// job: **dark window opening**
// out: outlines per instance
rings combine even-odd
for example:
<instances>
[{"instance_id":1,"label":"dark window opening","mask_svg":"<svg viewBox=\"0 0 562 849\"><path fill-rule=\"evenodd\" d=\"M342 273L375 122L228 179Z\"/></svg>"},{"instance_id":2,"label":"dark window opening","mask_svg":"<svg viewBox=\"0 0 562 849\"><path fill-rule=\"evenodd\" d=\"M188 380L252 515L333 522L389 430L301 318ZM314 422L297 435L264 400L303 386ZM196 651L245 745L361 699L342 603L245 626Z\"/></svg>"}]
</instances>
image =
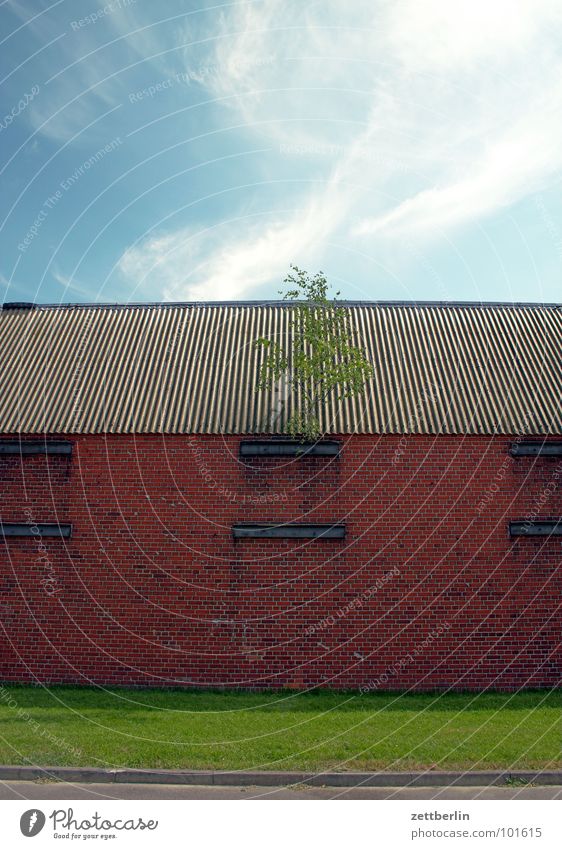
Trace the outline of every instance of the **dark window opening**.
<instances>
[{"instance_id":1,"label":"dark window opening","mask_svg":"<svg viewBox=\"0 0 562 849\"><path fill-rule=\"evenodd\" d=\"M527 441L518 443L511 443L509 453L513 456L562 456L562 441L542 442L544 441Z\"/></svg>"},{"instance_id":2,"label":"dark window opening","mask_svg":"<svg viewBox=\"0 0 562 849\"><path fill-rule=\"evenodd\" d=\"M276 439L264 440L245 440L240 443L240 457L282 456L294 456L298 457L311 456L324 456L328 457L337 456L340 452L340 442L333 440L320 440L314 443L295 440L286 440Z\"/></svg>"},{"instance_id":3,"label":"dark window opening","mask_svg":"<svg viewBox=\"0 0 562 849\"><path fill-rule=\"evenodd\" d=\"M68 441L44 441L40 440L34 441L4 440L0 440L0 455L36 455L40 454L61 455L68 456L72 454L72 443Z\"/></svg>"},{"instance_id":4,"label":"dark window opening","mask_svg":"<svg viewBox=\"0 0 562 849\"><path fill-rule=\"evenodd\" d=\"M302 524L298 523L276 524L263 523L255 524L245 523L232 526L233 537L238 538L319 538L341 539L345 537L346 526L342 524Z\"/></svg>"},{"instance_id":5,"label":"dark window opening","mask_svg":"<svg viewBox=\"0 0 562 849\"><path fill-rule=\"evenodd\" d=\"M6 537L10 536L25 537L56 537L71 538L72 524L46 523L17 523L5 522L0 524L0 533Z\"/></svg>"},{"instance_id":6,"label":"dark window opening","mask_svg":"<svg viewBox=\"0 0 562 849\"><path fill-rule=\"evenodd\" d=\"M520 536L562 536L562 518L552 520L514 521L509 523L509 532L511 537Z\"/></svg>"}]
</instances>

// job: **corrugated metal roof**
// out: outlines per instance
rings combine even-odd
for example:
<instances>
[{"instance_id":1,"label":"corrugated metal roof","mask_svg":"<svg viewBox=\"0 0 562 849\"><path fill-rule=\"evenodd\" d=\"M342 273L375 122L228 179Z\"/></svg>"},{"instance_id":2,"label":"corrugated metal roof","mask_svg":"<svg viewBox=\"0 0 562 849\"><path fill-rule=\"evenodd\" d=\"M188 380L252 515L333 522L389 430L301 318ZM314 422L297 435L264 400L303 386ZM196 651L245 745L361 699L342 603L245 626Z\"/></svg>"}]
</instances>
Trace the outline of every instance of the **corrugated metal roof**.
<instances>
[{"instance_id":1,"label":"corrugated metal roof","mask_svg":"<svg viewBox=\"0 0 562 849\"><path fill-rule=\"evenodd\" d=\"M290 331L290 310L285 302L215 304L101 305L36 306L32 309L6 307L0 313L0 433L238 433L283 432L294 401L280 387L274 392L256 391L260 354L252 344L260 336L287 341ZM373 363L374 375L360 398L327 402L321 415L326 433L535 433L562 433L562 309L556 305L501 305L344 302L352 325Z\"/></svg>"}]
</instances>

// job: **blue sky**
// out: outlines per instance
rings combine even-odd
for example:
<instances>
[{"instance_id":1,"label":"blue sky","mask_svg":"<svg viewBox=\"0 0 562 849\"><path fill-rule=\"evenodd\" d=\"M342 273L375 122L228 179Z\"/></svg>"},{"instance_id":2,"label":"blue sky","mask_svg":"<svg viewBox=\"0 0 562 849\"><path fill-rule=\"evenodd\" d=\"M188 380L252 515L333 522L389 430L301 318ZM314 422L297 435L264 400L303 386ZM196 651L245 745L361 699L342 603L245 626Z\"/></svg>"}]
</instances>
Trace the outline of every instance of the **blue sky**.
<instances>
[{"instance_id":1,"label":"blue sky","mask_svg":"<svg viewBox=\"0 0 562 849\"><path fill-rule=\"evenodd\" d=\"M407 300L561 301L562 274L562 6L558 0L492 0L263 0L231 4L143 0L3 0L0 4L0 293L5 300L72 301L246 300L276 297L290 262L313 271L322 269L344 298Z\"/></svg>"}]
</instances>

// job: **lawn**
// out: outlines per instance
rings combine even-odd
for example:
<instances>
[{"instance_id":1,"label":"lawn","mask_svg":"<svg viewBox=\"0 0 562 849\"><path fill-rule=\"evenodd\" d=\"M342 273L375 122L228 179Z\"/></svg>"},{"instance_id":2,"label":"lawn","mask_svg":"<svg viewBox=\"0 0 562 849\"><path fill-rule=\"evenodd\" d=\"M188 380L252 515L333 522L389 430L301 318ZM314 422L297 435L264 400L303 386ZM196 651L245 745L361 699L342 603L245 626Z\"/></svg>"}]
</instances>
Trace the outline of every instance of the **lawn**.
<instances>
[{"instance_id":1,"label":"lawn","mask_svg":"<svg viewBox=\"0 0 562 849\"><path fill-rule=\"evenodd\" d=\"M473 768L555 768L561 766L562 716L562 692L527 691L516 694L442 694L358 693L323 691L302 694L291 691L259 693L237 692L134 690L63 687L43 688L0 685L0 763L149 768L291 770L345 770L429 768L440 769Z\"/></svg>"}]
</instances>

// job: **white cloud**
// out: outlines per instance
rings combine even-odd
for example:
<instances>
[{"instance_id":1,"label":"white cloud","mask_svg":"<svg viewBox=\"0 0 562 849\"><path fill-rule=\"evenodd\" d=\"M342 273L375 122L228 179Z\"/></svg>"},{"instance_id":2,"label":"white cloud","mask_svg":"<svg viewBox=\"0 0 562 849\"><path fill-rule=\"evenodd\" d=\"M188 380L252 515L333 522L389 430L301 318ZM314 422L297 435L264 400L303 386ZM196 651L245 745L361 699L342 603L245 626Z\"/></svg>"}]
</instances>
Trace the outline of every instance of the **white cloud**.
<instances>
[{"instance_id":1,"label":"white cloud","mask_svg":"<svg viewBox=\"0 0 562 849\"><path fill-rule=\"evenodd\" d=\"M317 245L321 245L324 235L333 228L333 222L327 220L333 208L316 200L307 207L294 213L285 221L277 220L272 223L269 218L243 219L231 224L198 232L186 227L167 234L147 237L125 252L119 262L119 271L142 287L146 284L157 286L167 300L231 300L243 298L265 281L282 280L290 264L303 256L308 263L318 260Z\"/></svg>"},{"instance_id":2,"label":"white cloud","mask_svg":"<svg viewBox=\"0 0 562 849\"><path fill-rule=\"evenodd\" d=\"M547 26L561 22L562 10L557 0L446 0L396 0L389 6L388 35L390 46L405 67L417 73L423 70L450 72L460 68L468 69L483 61L503 61L526 50Z\"/></svg>"},{"instance_id":3,"label":"white cloud","mask_svg":"<svg viewBox=\"0 0 562 849\"><path fill-rule=\"evenodd\" d=\"M403 201L389 211L371 219L363 220L354 230L359 235L382 233L386 235L437 235L437 231L451 228L487 215L518 200L522 196L535 192L542 186L545 176L562 163L562 122L559 112L551 114L543 103L543 111L532 110L516 126L512 126L504 136L493 141L483 152L479 159L467 161L465 174L462 179L450 180L443 185L422 191Z\"/></svg>"},{"instance_id":4,"label":"white cloud","mask_svg":"<svg viewBox=\"0 0 562 849\"><path fill-rule=\"evenodd\" d=\"M273 151L287 144L321 148L331 144L336 152L334 157L310 156L310 162L325 178L290 201L305 211L248 225L246 218L196 236L194 228L182 228L145 241L125 254L119 268L129 277L158 280L168 296L195 298L242 297L258 286L276 279L291 261L304 265L304 257L321 257L329 241L369 238L369 244L396 235L433 239L438 232L477 222L543 186L562 165L561 72L560 40L562 8L557 0L377 0L298 2L294 0L264 0L260 3L238 4L223 11L217 33L217 17L211 17L208 32L197 32L195 19L179 36L179 42L208 36L208 46L184 54L186 69L207 68L192 75L217 103L215 108L232 110L246 134L269 142ZM295 174L306 175L306 158L294 156Z\"/></svg>"}]
</instances>

